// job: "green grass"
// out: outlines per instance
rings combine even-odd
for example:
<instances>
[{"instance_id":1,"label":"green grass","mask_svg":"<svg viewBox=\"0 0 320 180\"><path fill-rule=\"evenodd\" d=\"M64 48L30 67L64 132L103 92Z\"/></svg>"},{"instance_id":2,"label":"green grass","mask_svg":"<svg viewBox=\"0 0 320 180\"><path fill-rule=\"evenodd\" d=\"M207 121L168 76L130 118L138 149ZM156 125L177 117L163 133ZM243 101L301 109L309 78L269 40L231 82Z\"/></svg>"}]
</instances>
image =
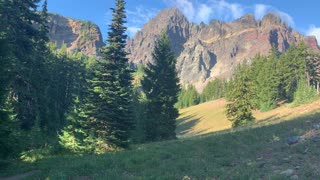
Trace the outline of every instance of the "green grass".
<instances>
[{"instance_id":1,"label":"green grass","mask_svg":"<svg viewBox=\"0 0 320 180\"><path fill-rule=\"evenodd\" d=\"M288 178L279 174L286 169L294 169L294 174L299 176L300 179L320 179L320 142L312 142L310 136L320 134L320 130L312 130L313 123L320 123L320 112L316 111L310 114L274 125L251 128L243 128L238 131L231 131L227 133L216 133L169 141L134 146L129 150L120 152L101 155L65 156L48 157L33 163L11 162L10 164L0 168L0 176L8 176L31 171L32 170L41 170L29 179L133 179L181 179L186 176L195 179L242 179L246 180L251 179L284 179ZM294 145L290 146L285 143L285 138L295 135L305 135L306 140Z\"/></svg>"}]
</instances>

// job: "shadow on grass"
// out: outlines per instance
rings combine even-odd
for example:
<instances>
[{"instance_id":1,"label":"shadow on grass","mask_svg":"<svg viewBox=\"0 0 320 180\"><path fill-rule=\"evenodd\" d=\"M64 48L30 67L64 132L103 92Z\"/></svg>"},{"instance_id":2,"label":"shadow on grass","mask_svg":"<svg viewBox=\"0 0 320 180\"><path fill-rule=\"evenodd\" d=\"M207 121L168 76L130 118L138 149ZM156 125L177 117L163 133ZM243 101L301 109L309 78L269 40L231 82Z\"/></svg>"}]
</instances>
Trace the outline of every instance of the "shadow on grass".
<instances>
[{"instance_id":1,"label":"shadow on grass","mask_svg":"<svg viewBox=\"0 0 320 180\"><path fill-rule=\"evenodd\" d=\"M200 122L201 118L197 117L196 113L191 115L189 115L182 118L179 118L177 121L177 127L176 132L178 136L182 136L186 134L191 132L194 126Z\"/></svg>"},{"instance_id":2,"label":"shadow on grass","mask_svg":"<svg viewBox=\"0 0 320 180\"><path fill-rule=\"evenodd\" d=\"M261 120L256 121L256 125L266 125L278 123L283 122L285 118L288 118L286 117L290 116L290 114L286 114L281 116L279 116L276 114L277 115L273 115Z\"/></svg>"},{"instance_id":3,"label":"shadow on grass","mask_svg":"<svg viewBox=\"0 0 320 180\"><path fill-rule=\"evenodd\" d=\"M290 115L289 114L280 117L272 116L266 118L253 123L238 127L234 128L227 129L219 131L207 133L205 134L201 134L197 136L194 136L195 138L200 137L205 137L215 135L219 135L231 133L235 133L243 131L255 131L255 129L263 128L270 129L270 133L273 130L282 129L280 130L286 129L286 133L289 135L300 135L296 133L299 132L305 131L305 129L312 129L312 124L316 123L320 124L320 110L315 110L313 112L286 120L283 119Z\"/></svg>"},{"instance_id":4,"label":"shadow on grass","mask_svg":"<svg viewBox=\"0 0 320 180\"><path fill-rule=\"evenodd\" d=\"M289 120L283 120L271 116L263 120L264 123L256 123L245 126L184 139L159 142L140 146L134 149L117 153L111 153L102 155L66 156L58 156L44 159L32 164L20 163L4 170L0 170L0 177L36 170L40 170L41 172L37 179L45 179L45 177L52 177L52 179L69 179L83 177L101 177L110 176L109 179L116 179L116 177L121 177L121 179L129 179L133 177L138 177L142 179L150 179L151 176L166 179L171 179L168 174L174 174L175 177L184 177L188 173L193 174L195 179L204 179L202 173L214 174L218 171L221 175L220 179L229 179L223 174L229 174L228 177L236 176L239 179L248 179L248 177L254 177L250 179L259 179L258 176L267 175L274 172L273 166L280 170L287 169L288 163L284 162L283 158L291 155L290 164L294 164L303 162L304 166L298 172L300 177L305 177L309 175L307 179L317 179L318 157L318 143L314 143L310 140L300 142L290 147L285 143L284 139L293 135L301 135L313 128L312 125L316 123L320 123L320 112L317 110L307 115L303 115ZM193 114L184 118L178 120L178 124L185 127L180 129L182 133L202 119ZM262 155L265 165L263 169L256 167L254 163L259 163L260 160L255 160ZM235 172L247 172L247 177L238 174ZM209 173L202 171L204 166L208 169ZM280 140L274 141L273 136L278 136ZM253 161L253 165L248 165L248 160ZM172 152L180 155L173 157ZM199 137L203 137L203 139L195 139ZM238 161L241 154L241 161ZM171 169L167 167L176 168L178 169ZM309 160L311 165L308 167ZM168 163L162 166L162 163ZM255 171L247 171L251 169ZM306 155L306 148L308 151ZM227 134L223 136L219 135Z\"/></svg>"}]
</instances>

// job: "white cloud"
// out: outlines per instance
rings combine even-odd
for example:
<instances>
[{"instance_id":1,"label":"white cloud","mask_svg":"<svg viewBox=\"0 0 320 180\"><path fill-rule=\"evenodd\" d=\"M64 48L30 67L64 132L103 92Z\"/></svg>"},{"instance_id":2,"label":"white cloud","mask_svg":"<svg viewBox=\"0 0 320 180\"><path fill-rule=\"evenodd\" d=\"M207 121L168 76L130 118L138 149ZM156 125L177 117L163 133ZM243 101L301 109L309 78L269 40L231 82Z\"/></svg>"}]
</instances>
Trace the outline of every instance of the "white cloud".
<instances>
[{"instance_id":1,"label":"white cloud","mask_svg":"<svg viewBox=\"0 0 320 180\"><path fill-rule=\"evenodd\" d=\"M196 17L196 21L201 22L209 22L211 17L210 17L212 13L212 8L211 8L208 6L204 4L200 4L199 7L199 11L197 12L199 12Z\"/></svg>"},{"instance_id":2,"label":"white cloud","mask_svg":"<svg viewBox=\"0 0 320 180\"><path fill-rule=\"evenodd\" d=\"M288 23L288 25L292 26L293 28L295 24L293 18L288 14L284 12L280 11L276 11L276 13L278 13L281 19Z\"/></svg>"},{"instance_id":3,"label":"white cloud","mask_svg":"<svg viewBox=\"0 0 320 180\"><path fill-rule=\"evenodd\" d=\"M208 0L204 3L200 3L199 1L187 0L164 0L165 3L170 6L175 6L183 12L183 13L187 18L189 20L193 22L198 23L202 22L207 23L214 17L219 19L228 20L232 20L240 17L245 14L244 13L244 8L242 5L235 3L230 3L226 1L222 0Z\"/></svg>"},{"instance_id":4,"label":"white cloud","mask_svg":"<svg viewBox=\"0 0 320 180\"><path fill-rule=\"evenodd\" d=\"M180 9L189 20L194 20L195 18L195 14L196 8L194 4L188 0L175 0L173 1L169 1L172 3Z\"/></svg>"},{"instance_id":5,"label":"white cloud","mask_svg":"<svg viewBox=\"0 0 320 180\"><path fill-rule=\"evenodd\" d=\"M215 9L219 12L222 17L227 19L231 18L235 19L240 18L243 14L244 16L244 6L240 4L234 3L228 3L227 1L221 0L220 1L216 0L211 0L210 2L214 9ZM231 16L231 17L228 16L232 15Z\"/></svg>"},{"instance_id":6,"label":"white cloud","mask_svg":"<svg viewBox=\"0 0 320 180\"><path fill-rule=\"evenodd\" d=\"M139 24L144 23L153 17L156 16L159 10L154 8L148 9L141 5L139 6L138 6L133 10L127 10L128 21L131 21L127 23L135 23Z\"/></svg>"},{"instance_id":7,"label":"white cloud","mask_svg":"<svg viewBox=\"0 0 320 180\"><path fill-rule=\"evenodd\" d=\"M133 37L141 28L133 26L129 26L127 29L127 32L129 37Z\"/></svg>"},{"instance_id":8,"label":"white cloud","mask_svg":"<svg viewBox=\"0 0 320 180\"><path fill-rule=\"evenodd\" d=\"M269 12L272 12L278 14L282 20L284 20L288 25L293 26L295 25L295 23L292 17L288 14L282 11L281 11L274 7L269 5L261 4L258 4L254 5L254 14L256 19L262 19L265 14Z\"/></svg>"},{"instance_id":9,"label":"white cloud","mask_svg":"<svg viewBox=\"0 0 320 180\"><path fill-rule=\"evenodd\" d=\"M317 38L318 44L319 45L320 45L320 41L319 43L320 39L320 27L316 27L315 25L311 25L308 30L307 33L307 35L311 36L315 36Z\"/></svg>"},{"instance_id":10,"label":"white cloud","mask_svg":"<svg viewBox=\"0 0 320 180\"><path fill-rule=\"evenodd\" d=\"M293 26L295 25L293 18L288 14L272 6L263 4L255 4L248 6L236 3L232 3L225 0L204 0L200 2L199 0L163 0L167 5L171 6L175 6L180 9L187 18L188 19L193 22L198 23L202 22L207 23L212 19L218 19L222 20L229 21L239 18L248 12L253 11L254 15L255 15L256 19L262 19L264 15L268 12L272 12L278 14L288 25Z\"/></svg>"},{"instance_id":11,"label":"white cloud","mask_svg":"<svg viewBox=\"0 0 320 180\"><path fill-rule=\"evenodd\" d=\"M127 32L130 37L133 37L137 31L139 31L143 25L147 22L152 18L157 15L157 14L159 10L154 8L149 9L144 7L145 6L140 5L140 6L135 7L135 9L129 9L125 12L127 12L127 25L128 27Z\"/></svg>"},{"instance_id":12,"label":"white cloud","mask_svg":"<svg viewBox=\"0 0 320 180\"><path fill-rule=\"evenodd\" d=\"M269 8L270 10L270 6L262 4L256 4L254 7L254 14L256 19L262 19L264 15L265 15L268 10Z\"/></svg>"}]
</instances>

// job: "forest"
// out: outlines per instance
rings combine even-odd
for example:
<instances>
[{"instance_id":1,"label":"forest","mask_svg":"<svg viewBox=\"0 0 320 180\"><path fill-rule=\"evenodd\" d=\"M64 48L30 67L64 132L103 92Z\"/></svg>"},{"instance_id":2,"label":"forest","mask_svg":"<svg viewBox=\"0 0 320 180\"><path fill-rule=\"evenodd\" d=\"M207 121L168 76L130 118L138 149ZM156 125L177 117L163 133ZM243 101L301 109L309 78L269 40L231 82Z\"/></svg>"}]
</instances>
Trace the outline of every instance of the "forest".
<instances>
[{"instance_id":1,"label":"forest","mask_svg":"<svg viewBox=\"0 0 320 180\"><path fill-rule=\"evenodd\" d=\"M170 42L165 33L157 40L154 52L155 65L151 64L144 68L145 75L140 83L144 90L143 94L133 82L134 69L130 66L124 49L127 37L125 24L125 2L121 0L116 1L116 8L112 9L113 13L112 22L109 26L107 45L100 50L102 57L98 58L84 56L81 52L68 52L66 43L59 49L55 43L49 43L47 21L47 0L39 10L38 6L39 0L26 0L10 1L1 1L0 12L1 16L0 31L1 58L0 81L0 144L1 148L0 153L1 158L7 158L26 157L30 154L36 154L42 151L48 151L53 154L58 153L102 153L127 148L131 143L171 139L175 138L175 120L178 115L178 110L172 106L177 102L177 95L180 89L179 82L175 68L175 58L170 49ZM165 69L162 76L155 72ZM154 118L154 113L160 114ZM147 109L142 112L142 107ZM161 81L166 83L155 83Z\"/></svg>"}]
</instances>

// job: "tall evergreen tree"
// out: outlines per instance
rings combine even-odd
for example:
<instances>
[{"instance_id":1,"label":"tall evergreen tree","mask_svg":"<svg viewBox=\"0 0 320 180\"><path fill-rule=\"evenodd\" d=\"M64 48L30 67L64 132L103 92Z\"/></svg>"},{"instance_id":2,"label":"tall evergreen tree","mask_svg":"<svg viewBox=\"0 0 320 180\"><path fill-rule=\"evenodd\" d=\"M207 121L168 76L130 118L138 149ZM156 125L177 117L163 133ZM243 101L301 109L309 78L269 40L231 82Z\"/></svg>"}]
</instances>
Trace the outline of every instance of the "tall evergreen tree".
<instances>
[{"instance_id":1,"label":"tall evergreen tree","mask_svg":"<svg viewBox=\"0 0 320 180\"><path fill-rule=\"evenodd\" d=\"M44 23L40 15L37 10L37 4L41 1L37 0L17 0L13 1L7 1L6 10L2 17L8 21L7 28L12 30L8 32L9 50L13 58L11 76L12 81L10 85L10 94L13 104L15 113L17 114L16 118L21 124L22 129L26 130L30 130L34 125L38 115L39 89L41 85L41 81L39 79L43 73L43 59L38 55L43 49L43 47L40 48L39 43L44 38L37 27Z\"/></svg>"},{"instance_id":2,"label":"tall evergreen tree","mask_svg":"<svg viewBox=\"0 0 320 180\"><path fill-rule=\"evenodd\" d=\"M199 95L194 86L190 85L181 90L178 97L178 101L175 106L178 108L182 108L189 107L195 105L199 103Z\"/></svg>"},{"instance_id":3,"label":"tall evergreen tree","mask_svg":"<svg viewBox=\"0 0 320 180\"><path fill-rule=\"evenodd\" d=\"M11 73L13 65L14 60L11 54L11 52L9 44L10 35L10 31L8 27L9 25L9 21L6 14L10 11L11 7L11 5L9 1L5 1L1 0L0 3L0 55L0 64L1 62L0 71L0 111L2 111L2 106L6 98L6 94L8 93L8 87L12 79L12 75Z\"/></svg>"},{"instance_id":4,"label":"tall evergreen tree","mask_svg":"<svg viewBox=\"0 0 320 180\"><path fill-rule=\"evenodd\" d=\"M179 90L180 92L179 80L177 76L176 67L176 59L173 53L170 48L170 42L168 36L164 33L162 33L156 42L152 55L154 62L154 64L149 63L145 71L145 76L142 82L142 86L144 91L146 95L147 100L146 111L148 120L146 124L147 129L146 136L147 140L151 141L158 140L171 139L176 137L175 130L176 126L175 122L178 115L178 110L174 106L177 101Z\"/></svg>"},{"instance_id":5,"label":"tall evergreen tree","mask_svg":"<svg viewBox=\"0 0 320 180\"><path fill-rule=\"evenodd\" d=\"M307 77L307 63L306 59L307 55L307 47L305 44L301 43L297 46L293 45L292 44L285 54L281 55L279 61L280 61L278 67L280 68L281 74L280 78L281 86L282 87L285 94L285 98L289 100L290 103L293 100L294 94L297 88L299 80L302 79L306 79Z\"/></svg>"},{"instance_id":6,"label":"tall evergreen tree","mask_svg":"<svg viewBox=\"0 0 320 180\"><path fill-rule=\"evenodd\" d=\"M277 66L276 68L277 60L276 51L272 51L270 55L267 57L260 56L256 56L253 60L253 62L250 68L250 72L251 72L250 76L253 81L254 89L255 90L254 94L256 94L255 98L253 100L254 102L261 111L267 111L276 107L278 98L279 78L277 71Z\"/></svg>"},{"instance_id":7,"label":"tall evergreen tree","mask_svg":"<svg viewBox=\"0 0 320 180\"><path fill-rule=\"evenodd\" d=\"M227 109L226 114L228 119L233 123L233 127L235 127L252 122L254 121L254 117L252 115L252 110L255 106L255 105L252 101L252 99L256 97L254 93L252 79L250 79L250 74L248 65L240 65L237 70L234 76L228 97L231 102L227 105Z\"/></svg>"},{"instance_id":8,"label":"tall evergreen tree","mask_svg":"<svg viewBox=\"0 0 320 180\"><path fill-rule=\"evenodd\" d=\"M8 117L9 108L14 115L10 117L10 123L15 122L20 125L20 128L16 128L16 131L25 130L27 136L24 140L27 145L28 137L32 137L31 132L39 120L41 102L44 98L44 82L43 78L46 74L44 53L47 50L45 45L48 39L45 34L40 32L46 29L38 30L40 26L46 23L44 18L38 12L37 5L41 0L16 0L12 1L6 0L0 0L0 11L1 23L0 28L0 54L1 58L0 79L1 83L0 92L0 110L5 117ZM1 123L0 126L6 126ZM4 46L5 51L2 51ZM20 132L14 134L21 134Z\"/></svg>"},{"instance_id":9,"label":"tall evergreen tree","mask_svg":"<svg viewBox=\"0 0 320 180\"><path fill-rule=\"evenodd\" d=\"M97 67L95 70L93 79L91 81L91 91L88 103L87 104L87 112L90 122L90 128L94 133L96 137L102 139L110 146L115 146L126 147L128 144L133 124L133 117L131 108L132 98L132 87L131 83L132 79L132 71L129 67L128 63L127 54L125 50L127 35L125 35L126 27L124 26L126 17L125 12L125 4L124 0L116 0L116 7L111 9L113 13L112 23L109 26L110 31L108 32L107 45L101 49L102 59L97 62Z\"/></svg>"}]
</instances>

